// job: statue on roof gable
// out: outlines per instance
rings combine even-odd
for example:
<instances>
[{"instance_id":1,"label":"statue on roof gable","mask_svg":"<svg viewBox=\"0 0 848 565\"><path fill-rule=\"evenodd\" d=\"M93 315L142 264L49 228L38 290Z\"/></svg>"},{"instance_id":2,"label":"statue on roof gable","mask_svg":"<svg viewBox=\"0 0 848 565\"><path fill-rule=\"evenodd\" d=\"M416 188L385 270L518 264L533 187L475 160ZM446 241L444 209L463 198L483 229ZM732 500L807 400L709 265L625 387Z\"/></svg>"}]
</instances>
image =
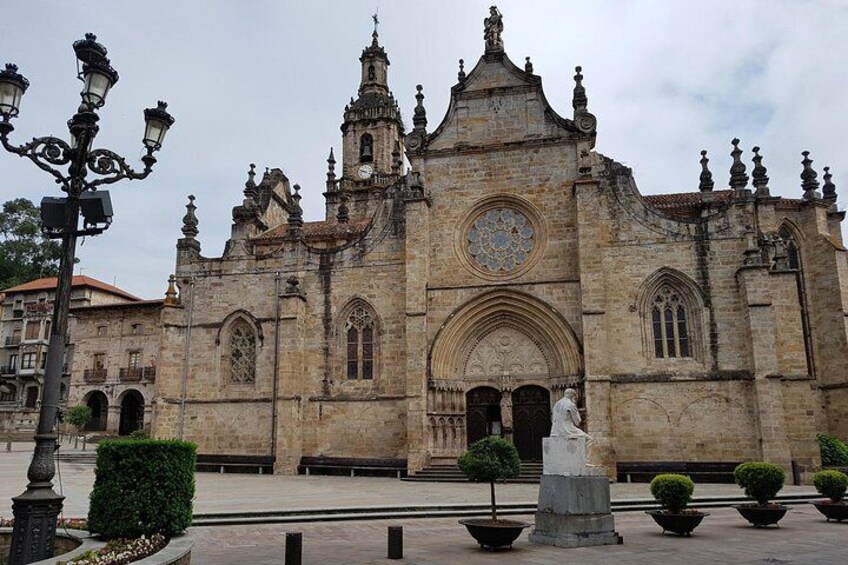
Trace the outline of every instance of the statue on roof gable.
<instances>
[{"instance_id":1,"label":"statue on roof gable","mask_svg":"<svg viewBox=\"0 0 848 565\"><path fill-rule=\"evenodd\" d=\"M487 52L492 51L503 51L503 42L501 36L503 29L503 22L502 15L496 6L490 6L490 16L484 19L484 37Z\"/></svg>"}]
</instances>

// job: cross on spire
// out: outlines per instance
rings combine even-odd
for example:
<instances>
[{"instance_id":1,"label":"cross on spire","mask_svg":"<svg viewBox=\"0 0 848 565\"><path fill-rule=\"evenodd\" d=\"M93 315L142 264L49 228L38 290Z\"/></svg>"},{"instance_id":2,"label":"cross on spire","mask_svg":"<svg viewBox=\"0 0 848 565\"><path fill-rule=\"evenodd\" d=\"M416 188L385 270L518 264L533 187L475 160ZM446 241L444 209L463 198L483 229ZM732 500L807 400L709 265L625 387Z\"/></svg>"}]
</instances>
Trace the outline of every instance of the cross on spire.
<instances>
[{"instance_id":1,"label":"cross on spire","mask_svg":"<svg viewBox=\"0 0 848 565\"><path fill-rule=\"evenodd\" d=\"M378 30L379 19L378 18L378 8L377 8L372 16L372 19L374 23L374 34L377 34Z\"/></svg>"}]
</instances>

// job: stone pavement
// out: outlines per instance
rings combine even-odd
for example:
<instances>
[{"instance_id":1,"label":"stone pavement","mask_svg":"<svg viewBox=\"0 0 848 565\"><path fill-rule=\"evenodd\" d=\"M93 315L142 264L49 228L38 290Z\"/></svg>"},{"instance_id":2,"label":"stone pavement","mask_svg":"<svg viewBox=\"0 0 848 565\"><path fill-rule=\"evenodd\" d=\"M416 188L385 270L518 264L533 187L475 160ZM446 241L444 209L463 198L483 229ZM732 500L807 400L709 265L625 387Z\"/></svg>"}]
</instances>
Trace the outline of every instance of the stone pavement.
<instances>
[{"instance_id":1,"label":"stone pavement","mask_svg":"<svg viewBox=\"0 0 848 565\"><path fill-rule=\"evenodd\" d=\"M393 478L260 475L200 473L196 477L195 514L208 513L405 505L488 503L489 491L487 486L464 483L438 483L404 482ZM94 480L93 465L59 463L55 486L58 491L60 482L65 499L65 515L69 517L86 516L89 496ZM26 487L26 472L33 444L15 443L11 453L0 451L0 516L11 516L11 497L20 494ZM538 484L506 484L498 486L498 501L535 503L538 496ZM646 483L620 484L611 485L612 499L650 498ZM737 495L742 492L734 485L696 485L695 496L724 495ZM796 487L786 486L784 493L811 492L811 487Z\"/></svg>"},{"instance_id":2,"label":"stone pavement","mask_svg":"<svg viewBox=\"0 0 848 565\"><path fill-rule=\"evenodd\" d=\"M383 506L413 506L435 504L486 503L490 500L488 486L465 483L438 483L406 482L391 478L363 477L297 476L200 473L196 477L196 494L194 510L196 514L256 511ZM89 496L94 480L93 466L61 462L54 483L57 492L61 481L62 494L66 497L64 511L65 517L81 517L87 514ZM33 444L15 443L10 453L0 450L0 516L11 516L11 498L24 491L26 484L26 472ZM497 495L500 502L536 503L538 496L538 484L506 484L498 486ZM611 493L613 499L651 498L646 484L612 484ZM734 485L696 485L695 496L724 495L738 495L742 492ZM789 487L784 488L784 493L813 492L811 487Z\"/></svg>"},{"instance_id":3,"label":"stone pavement","mask_svg":"<svg viewBox=\"0 0 848 565\"><path fill-rule=\"evenodd\" d=\"M757 529L750 526L731 508L710 509L710 514L690 538L663 534L650 517L641 512L615 513L616 529L624 538L624 545L569 549L529 544L526 530L516 543L513 551L483 552L455 519L380 520L376 521L210 527L190 528L196 539L192 562L204 565L229 565L241 563L255 565L283 564L285 532L303 532L303 564L462 564L550 564L554 563L659 565L742 564L792 564L843 565L847 562L845 541L848 537L848 523L829 523L810 505L793 505L779 528ZM404 560L386 560L386 534L388 525L402 525L404 529ZM510 517L532 522L534 516Z\"/></svg>"}]
</instances>

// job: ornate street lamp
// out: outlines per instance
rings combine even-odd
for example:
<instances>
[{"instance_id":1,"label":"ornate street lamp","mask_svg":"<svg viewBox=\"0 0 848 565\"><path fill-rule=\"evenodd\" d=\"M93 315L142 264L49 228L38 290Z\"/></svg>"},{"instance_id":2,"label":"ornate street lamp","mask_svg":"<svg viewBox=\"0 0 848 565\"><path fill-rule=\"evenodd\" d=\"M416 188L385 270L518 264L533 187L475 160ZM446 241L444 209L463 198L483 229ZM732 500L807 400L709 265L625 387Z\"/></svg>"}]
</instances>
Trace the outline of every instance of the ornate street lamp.
<instances>
[{"instance_id":1,"label":"ornate street lamp","mask_svg":"<svg viewBox=\"0 0 848 565\"><path fill-rule=\"evenodd\" d=\"M33 458L28 470L29 483L25 492L13 500L14 527L9 559L10 565L22 565L52 557L57 518L61 510L63 497L53 491L54 464L53 454L57 447L56 428L65 342L77 236L101 234L111 223L112 210L108 192L97 187L125 179L138 180L148 177L156 160L153 153L160 149L166 132L175 120L167 112L165 102L144 111L146 125L143 142L147 152L141 158L145 168L140 172L133 170L121 156L107 149L90 149L99 130L97 110L104 105L107 95L118 79L118 74L108 61L106 48L97 42L94 34L86 34L85 38L72 44L78 60L78 76L84 82L79 109L68 122L70 143L51 136L38 138L19 146L11 145L7 137L15 130L10 120L19 114L21 99L29 84L14 64L7 64L0 77L0 141L7 151L29 159L38 167L51 174L67 196L63 198L47 197L41 203L43 233L48 237L62 238L62 250L37 431ZM83 217L82 230L78 224L81 210ZM89 171L97 178L87 178Z\"/></svg>"}]
</instances>

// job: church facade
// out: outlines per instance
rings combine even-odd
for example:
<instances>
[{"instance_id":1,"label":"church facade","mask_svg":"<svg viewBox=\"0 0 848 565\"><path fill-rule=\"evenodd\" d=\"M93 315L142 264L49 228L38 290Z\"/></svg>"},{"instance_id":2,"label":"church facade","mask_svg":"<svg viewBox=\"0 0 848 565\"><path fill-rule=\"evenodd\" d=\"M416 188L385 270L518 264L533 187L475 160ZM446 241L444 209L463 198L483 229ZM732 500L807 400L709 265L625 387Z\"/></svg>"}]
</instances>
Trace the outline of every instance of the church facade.
<instances>
[{"instance_id":1,"label":"church facade","mask_svg":"<svg viewBox=\"0 0 848 565\"><path fill-rule=\"evenodd\" d=\"M484 54L469 72L461 66L445 117L434 128L419 85L410 130L388 86L389 58L376 33L360 57L362 73L357 97L344 109L340 164L330 152L325 192L326 220L304 223L299 190L278 168L257 177L252 164L242 202L233 209L232 233L220 258L202 255L194 197L190 197L177 250L176 275L180 302L162 307L160 349L151 418L154 435L197 441L200 454L272 456L276 472L295 472L302 457L405 460L410 471L454 460L471 442L491 434L512 438L523 460L541 459L541 440L550 430L550 409L568 387L578 390L586 428L594 439L593 459L612 470L618 462L770 460L785 466L818 464L817 431L848 435L848 307L848 273L834 186L826 169L821 184L805 152L797 200L773 196L759 149L747 164L737 140L732 143L729 189L717 189L706 153L690 193L648 196L640 194L629 168L595 151L596 122L577 66L572 106L566 117L551 107L530 62L516 67L503 49L501 16L495 9L485 25Z\"/></svg>"}]
</instances>

